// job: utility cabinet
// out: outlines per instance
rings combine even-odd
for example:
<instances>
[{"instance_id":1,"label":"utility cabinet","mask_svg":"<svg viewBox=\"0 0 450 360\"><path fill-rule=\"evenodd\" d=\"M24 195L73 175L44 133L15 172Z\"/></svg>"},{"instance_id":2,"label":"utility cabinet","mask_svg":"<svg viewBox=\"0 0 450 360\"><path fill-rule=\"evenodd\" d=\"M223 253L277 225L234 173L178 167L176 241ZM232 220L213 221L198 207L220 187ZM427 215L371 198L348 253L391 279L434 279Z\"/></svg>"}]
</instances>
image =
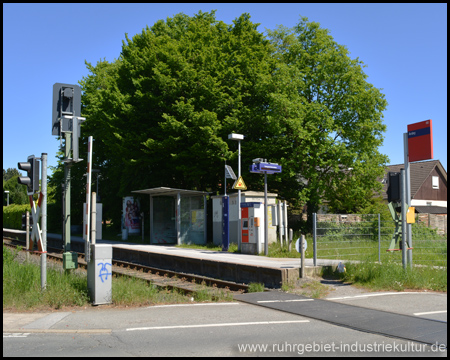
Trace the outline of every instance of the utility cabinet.
<instances>
[{"instance_id":1,"label":"utility cabinet","mask_svg":"<svg viewBox=\"0 0 450 360\"><path fill-rule=\"evenodd\" d=\"M91 244L91 259L88 264L87 275L89 294L93 305L108 304L112 303L112 246L108 244Z\"/></svg>"},{"instance_id":2,"label":"utility cabinet","mask_svg":"<svg viewBox=\"0 0 450 360\"><path fill-rule=\"evenodd\" d=\"M264 249L264 204L260 202L245 202L241 204L241 236L242 240L241 245L241 252L245 254L258 254Z\"/></svg>"}]
</instances>

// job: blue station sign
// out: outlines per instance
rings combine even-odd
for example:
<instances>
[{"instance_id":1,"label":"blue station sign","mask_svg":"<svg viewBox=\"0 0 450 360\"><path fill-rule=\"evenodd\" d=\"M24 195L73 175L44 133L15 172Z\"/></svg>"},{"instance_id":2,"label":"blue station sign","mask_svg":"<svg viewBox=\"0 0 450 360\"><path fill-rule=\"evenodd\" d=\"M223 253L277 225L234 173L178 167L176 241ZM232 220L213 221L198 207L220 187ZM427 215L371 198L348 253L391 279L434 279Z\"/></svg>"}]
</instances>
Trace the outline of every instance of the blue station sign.
<instances>
[{"instance_id":1,"label":"blue station sign","mask_svg":"<svg viewBox=\"0 0 450 360\"><path fill-rule=\"evenodd\" d=\"M273 163L269 163L262 162L258 163L253 163L250 167L250 172L253 173L258 173L262 174L266 173L268 174L281 173L282 169L281 165Z\"/></svg>"}]
</instances>

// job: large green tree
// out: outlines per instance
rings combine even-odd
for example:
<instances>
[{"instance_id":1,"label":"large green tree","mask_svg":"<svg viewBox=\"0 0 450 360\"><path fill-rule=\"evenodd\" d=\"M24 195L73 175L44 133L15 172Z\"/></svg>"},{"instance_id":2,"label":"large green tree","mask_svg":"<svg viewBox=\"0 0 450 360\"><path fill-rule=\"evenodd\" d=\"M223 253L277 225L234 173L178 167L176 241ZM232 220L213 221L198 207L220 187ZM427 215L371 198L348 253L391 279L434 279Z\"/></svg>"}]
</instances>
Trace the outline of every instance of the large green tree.
<instances>
[{"instance_id":1,"label":"large green tree","mask_svg":"<svg viewBox=\"0 0 450 360\"><path fill-rule=\"evenodd\" d=\"M262 79L269 77L274 68L273 47L257 29L257 24L251 23L249 14L243 14L230 25L216 19L214 13L199 13L192 17L182 14L157 22L131 38L126 36L120 56L115 62L100 61L95 65L87 64L90 74L82 79L82 114L87 118L82 131L81 148L84 149L87 135L91 135L95 138L93 166L102 172L101 192L106 214L118 221L120 213L119 199L134 190L161 186L216 191L221 190L220 183L224 175L224 161L236 158L235 143L226 139L230 132L247 132L248 125L254 125L261 116L267 94L258 84ZM81 180L82 174L77 169L86 166L82 162L72 168L72 177ZM83 191L76 190L71 193L73 201ZM62 169L54 181L62 181Z\"/></svg>"},{"instance_id":2,"label":"large green tree","mask_svg":"<svg viewBox=\"0 0 450 360\"><path fill-rule=\"evenodd\" d=\"M383 140L382 113L387 104L382 93L366 81L361 61L349 57L348 50L335 42L327 30L303 17L294 29L280 27L264 36L245 13L228 25L216 19L213 11L192 16L181 14L157 22L131 38L126 35L119 58L112 62L100 61L95 65L87 63L90 74L81 80L84 123L80 143L81 155L86 145L87 135L95 138L93 166L101 171L102 176L100 185L105 216L120 224L120 198L134 190L162 186L223 192L221 185L224 175L224 161L235 165L237 155L236 144L226 138L230 132L245 134L242 144L242 166L246 184L250 190L262 190L263 176L246 172L253 158L261 157L284 166L281 174L269 176L269 189L288 199L294 207L308 203L311 212L324 200L336 211L352 211L361 207L378 185L376 178L382 174L382 166L388 159L377 151ZM85 196L83 175L86 171L86 161L72 166L72 202L80 208ZM64 170L60 164L52 179L53 185L61 185Z\"/></svg>"},{"instance_id":3,"label":"large green tree","mask_svg":"<svg viewBox=\"0 0 450 360\"><path fill-rule=\"evenodd\" d=\"M299 200L308 202L308 213L316 211L321 203L327 201L330 208L335 211L357 211L367 206L374 193L381 190L381 184L377 179L383 176L383 165L388 161L387 157L379 152L386 128L382 120L387 103L382 93L367 81L367 76L363 71L363 63L358 59L351 59L345 46L337 44L326 29L322 29L318 23L308 22L308 18L302 18L296 28L290 29L281 26L274 31L268 31L268 35L276 49L274 55L281 63L272 78L273 90L271 94L271 102L268 107L276 132L267 136L267 146L273 149L273 157L278 159L287 171L280 179L284 182L279 190L292 201Z\"/></svg>"}]
</instances>

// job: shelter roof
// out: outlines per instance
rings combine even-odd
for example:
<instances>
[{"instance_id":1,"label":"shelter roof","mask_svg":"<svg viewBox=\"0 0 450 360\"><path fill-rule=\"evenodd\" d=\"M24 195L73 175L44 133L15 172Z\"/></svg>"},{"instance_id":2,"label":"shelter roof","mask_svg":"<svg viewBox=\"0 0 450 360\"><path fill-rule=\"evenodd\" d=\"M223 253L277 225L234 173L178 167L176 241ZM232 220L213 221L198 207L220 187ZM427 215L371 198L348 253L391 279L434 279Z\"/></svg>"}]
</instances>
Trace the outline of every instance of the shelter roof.
<instances>
[{"instance_id":1,"label":"shelter roof","mask_svg":"<svg viewBox=\"0 0 450 360\"><path fill-rule=\"evenodd\" d=\"M179 189L173 188L163 187L159 187L157 188L153 188L149 189L139 190L132 191L132 193L143 194L145 194L153 196L177 196L178 192L181 196L197 196L206 195L210 194L208 192L192 190Z\"/></svg>"}]
</instances>

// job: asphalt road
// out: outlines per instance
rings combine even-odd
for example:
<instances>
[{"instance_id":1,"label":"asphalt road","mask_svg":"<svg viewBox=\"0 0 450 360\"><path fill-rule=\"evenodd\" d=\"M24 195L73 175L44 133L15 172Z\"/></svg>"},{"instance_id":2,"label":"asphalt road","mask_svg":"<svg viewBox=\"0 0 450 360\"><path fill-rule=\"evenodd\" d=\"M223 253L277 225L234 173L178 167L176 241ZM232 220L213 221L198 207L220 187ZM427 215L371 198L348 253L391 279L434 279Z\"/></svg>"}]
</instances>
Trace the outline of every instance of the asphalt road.
<instances>
[{"instance_id":1,"label":"asphalt road","mask_svg":"<svg viewBox=\"0 0 450 360\"><path fill-rule=\"evenodd\" d=\"M100 306L83 310L25 314L3 314L3 356L217 356L433 356L447 356L447 351L442 348L354 330L301 316L240 302L233 303L173 305L123 309L109 308ZM329 300L432 319L446 322L447 295L432 293L363 293L349 296L328 296Z\"/></svg>"}]
</instances>

